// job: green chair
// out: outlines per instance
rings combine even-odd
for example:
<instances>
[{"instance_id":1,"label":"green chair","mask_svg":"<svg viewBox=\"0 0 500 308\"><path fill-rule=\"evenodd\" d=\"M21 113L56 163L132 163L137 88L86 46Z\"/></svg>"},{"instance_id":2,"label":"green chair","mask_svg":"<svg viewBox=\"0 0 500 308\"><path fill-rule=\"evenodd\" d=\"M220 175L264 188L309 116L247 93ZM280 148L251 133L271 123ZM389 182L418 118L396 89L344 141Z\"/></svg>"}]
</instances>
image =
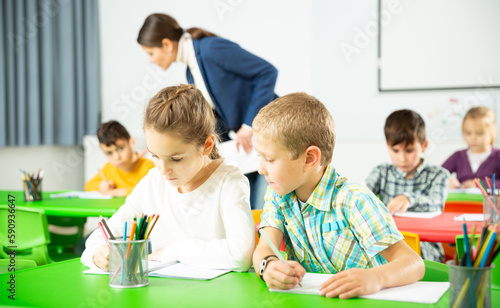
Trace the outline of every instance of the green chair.
<instances>
[{"instance_id":1,"label":"green chair","mask_svg":"<svg viewBox=\"0 0 500 308\"><path fill-rule=\"evenodd\" d=\"M83 237L84 228L87 218L85 217L73 217L51 216L46 216L49 224L49 229L51 240L49 247L49 252L52 259L59 261L81 257L73 252L77 244Z\"/></svg>"},{"instance_id":2,"label":"green chair","mask_svg":"<svg viewBox=\"0 0 500 308\"><path fill-rule=\"evenodd\" d=\"M449 277L448 275L449 269L447 265L442 263L427 260L423 260L425 265L425 272L424 277L420 280L424 281L439 282L445 282L449 281Z\"/></svg>"},{"instance_id":3,"label":"green chair","mask_svg":"<svg viewBox=\"0 0 500 308\"><path fill-rule=\"evenodd\" d=\"M497 256L497 257L492 264L494 264L494 268L492 270L492 285L491 285L493 290L500 290L500 256ZM457 254L459 259L461 258L464 252L463 235L457 235L456 238L456 244ZM479 234L475 234L474 244L474 246L479 238Z\"/></svg>"},{"instance_id":4,"label":"green chair","mask_svg":"<svg viewBox=\"0 0 500 308\"><path fill-rule=\"evenodd\" d=\"M16 259L14 263L13 263L15 271L36 267L37 266L36 262L32 260ZM9 273L9 267L11 264L11 260L9 259L0 259L0 274Z\"/></svg>"},{"instance_id":5,"label":"green chair","mask_svg":"<svg viewBox=\"0 0 500 308\"><path fill-rule=\"evenodd\" d=\"M37 265L43 265L53 262L49 255L47 246L50 242L50 238L46 216L43 210L18 206L15 207L15 221L12 225L15 233L10 233L15 235L15 242L9 242L9 231L8 225L4 223L9 221L10 209L8 205L0 205L0 220L4 226L0 230L0 258L5 259L10 259L9 251L15 250L17 260L26 259L35 261ZM9 246L16 246L16 248L8 247Z\"/></svg>"}]
</instances>

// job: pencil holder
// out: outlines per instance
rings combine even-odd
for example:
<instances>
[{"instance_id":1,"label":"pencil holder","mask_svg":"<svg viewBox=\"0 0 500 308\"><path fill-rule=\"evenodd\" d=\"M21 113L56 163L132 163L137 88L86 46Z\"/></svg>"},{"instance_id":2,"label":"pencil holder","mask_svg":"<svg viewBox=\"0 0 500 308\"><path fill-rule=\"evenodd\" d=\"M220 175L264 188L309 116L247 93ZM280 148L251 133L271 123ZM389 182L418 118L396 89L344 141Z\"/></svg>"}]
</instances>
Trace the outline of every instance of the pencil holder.
<instances>
[{"instance_id":1,"label":"pencil holder","mask_svg":"<svg viewBox=\"0 0 500 308\"><path fill-rule=\"evenodd\" d=\"M500 196L484 196L483 199L483 206L484 220L492 224L496 223L500 223Z\"/></svg>"},{"instance_id":2,"label":"pencil holder","mask_svg":"<svg viewBox=\"0 0 500 308\"><path fill-rule=\"evenodd\" d=\"M128 241L122 240L108 240L110 249L109 254L109 284L111 287L122 288L142 287L148 285L148 264L147 257L148 253L149 239L145 239L143 240Z\"/></svg>"},{"instance_id":3,"label":"pencil holder","mask_svg":"<svg viewBox=\"0 0 500 308\"><path fill-rule=\"evenodd\" d=\"M42 195L41 182L30 180L23 180L24 201L26 202L33 201L38 201L42 200Z\"/></svg>"},{"instance_id":4,"label":"pencil holder","mask_svg":"<svg viewBox=\"0 0 500 308\"><path fill-rule=\"evenodd\" d=\"M449 280L450 284L449 299L449 308L484 307L492 307L491 296L491 274L493 266L487 267L470 267L449 265Z\"/></svg>"}]
</instances>

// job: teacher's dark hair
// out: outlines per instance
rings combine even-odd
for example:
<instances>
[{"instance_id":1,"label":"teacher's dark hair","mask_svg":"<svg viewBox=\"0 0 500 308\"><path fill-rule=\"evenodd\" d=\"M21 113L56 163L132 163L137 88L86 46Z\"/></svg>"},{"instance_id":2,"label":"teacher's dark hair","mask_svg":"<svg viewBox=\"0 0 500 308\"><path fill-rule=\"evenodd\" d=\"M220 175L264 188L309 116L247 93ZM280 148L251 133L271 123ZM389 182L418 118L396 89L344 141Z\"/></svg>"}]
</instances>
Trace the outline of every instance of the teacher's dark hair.
<instances>
[{"instance_id":1,"label":"teacher's dark hair","mask_svg":"<svg viewBox=\"0 0 500 308\"><path fill-rule=\"evenodd\" d=\"M175 19L170 16L165 14L156 13L148 16L140 30L138 36L137 41L140 45L148 47L161 47L163 38L167 38L174 42L178 42L184 32ZM186 32L190 33L193 39L200 39L209 36L218 36L203 29L194 27L186 30Z\"/></svg>"}]
</instances>

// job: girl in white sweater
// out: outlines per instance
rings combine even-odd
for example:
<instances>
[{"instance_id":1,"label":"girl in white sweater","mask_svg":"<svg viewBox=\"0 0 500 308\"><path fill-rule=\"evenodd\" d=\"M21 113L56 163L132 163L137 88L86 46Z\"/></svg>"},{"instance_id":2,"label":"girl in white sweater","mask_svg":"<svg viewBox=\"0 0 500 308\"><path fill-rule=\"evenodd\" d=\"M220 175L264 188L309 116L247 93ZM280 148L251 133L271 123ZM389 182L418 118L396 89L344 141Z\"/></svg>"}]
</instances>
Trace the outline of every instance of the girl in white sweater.
<instances>
[{"instance_id":1,"label":"girl in white sweater","mask_svg":"<svg viewBox=\"0 0 500 308\"><path fill-rule=\"evenodd\" d=\"M188 84L164 88L151 99L147 108L144 123L146 141L156 167L152 169L138 184L127 199L125 204L106 222L115 237L122 237L124 222L143 215L161 214L150 236L152 247L152 253L148 259L163 262L179 261L186 264L208 268L246 271L250 267L252 254L255 247L255 237L254 226L249 203L249 182L237 168L225 164L216 147L215 119L212 110L198 89ZM96 230L89 238L81 258L83 265L108 270L109 260L109 249L100 231Z\"/></svg>"}]
</instances>

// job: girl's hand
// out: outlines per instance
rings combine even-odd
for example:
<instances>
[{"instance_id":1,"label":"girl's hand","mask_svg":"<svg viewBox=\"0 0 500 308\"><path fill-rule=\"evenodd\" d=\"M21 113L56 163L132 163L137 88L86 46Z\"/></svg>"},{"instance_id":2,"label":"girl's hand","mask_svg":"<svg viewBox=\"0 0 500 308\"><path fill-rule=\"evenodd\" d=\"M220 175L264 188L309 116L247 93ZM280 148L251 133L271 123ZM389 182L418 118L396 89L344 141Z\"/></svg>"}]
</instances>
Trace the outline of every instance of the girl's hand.
<instances>
[{"instance_id":1,"label":"girl's hand","mask_svg":"<svg viewBox=\"0 0 500 308\"><path fill-rule=\"evenodd\" d=\"M348 270L337 273L326 281L320 286L320 295L330 298L337 297L344 299L376 293L383 287L376 274L371 271L364 269L353 268Z\"/></svg>"},{"instance_id":2,"label":"girl's hand","mask_svg":"<svg viewBox=\"0 0 500 308\"><path fill-rule=\"evenodd\" d=\"M95 252L93 257L93 261L96 266L105 271L109 271L109 247L106 245L101 245Z\"/></svg>"},{"instance_id":3,"label":"girl's hand","mask_svg":"<svg viewBox=\"0 0 500 308\"><path fill-rule=\"evenodd\" d=\"M148 260L153 261L161 262L161 255L163 251L163 249L161 250L155 251L155 252L149 255L148 256Z\"/></svg>"},{"instance_id":4,"label":"girl's hand","mask_svg":"<svg viewBox=\"0 0 500 308\"><path fill-rule=\"evenodd\" d=\"M252 137L253 131L249 128L242 126L238 131L236 134L236 143L237 151L239 151L240 144L243 148L246 154L249 154L252 150L253 146L252 145Z\"/></svg>"},{"instance_id":5,"label":"girl's hand","mask_svg":"<svg viewBox=\"0 0 500 308\"><path fill-rule=\"evenodd\" d=\"M460 182L459 182L457 178L450 178L449 187L449 188L453 189L454 188L460 188L462 186Z\"/></svg>"},{"instance_id":6,"label":"girl's hand","mask_svg":"<svg viewBox=\"0 0 500 308\"><path fill-rule=\"evenodd\" d=\"M474 181L475 180L470 179L472 180L467 180L463 182L462 183L463 188L471 188L476 187L476 185Z\"/></svg>"}]
</instances>

